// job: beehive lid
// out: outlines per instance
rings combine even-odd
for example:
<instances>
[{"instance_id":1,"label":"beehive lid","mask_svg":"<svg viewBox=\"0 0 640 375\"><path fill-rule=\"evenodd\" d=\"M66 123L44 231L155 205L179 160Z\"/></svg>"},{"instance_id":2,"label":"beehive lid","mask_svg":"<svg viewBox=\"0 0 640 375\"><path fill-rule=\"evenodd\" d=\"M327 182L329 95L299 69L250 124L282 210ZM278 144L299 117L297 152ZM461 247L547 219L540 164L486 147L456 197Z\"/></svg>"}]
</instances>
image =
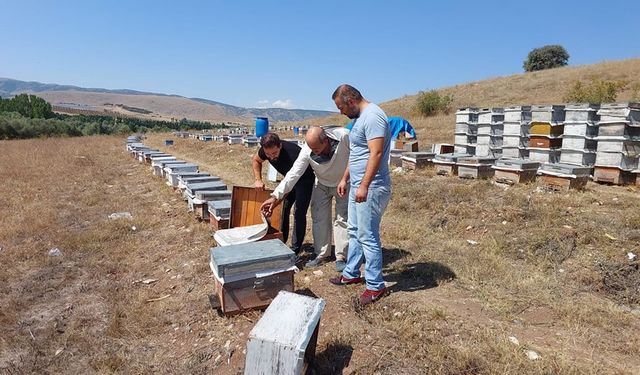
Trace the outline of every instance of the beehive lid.
<instances>
[{"instance_id":1,"label":"beehive lid","mask_svg":"<svg viewBox=\"0 0 640 375\"><path fill-rule=\"evenodd\" d=\"M165 164L164 167L165 168L169 170L180 170L198 168L198 164L188 163L171 163L169 164Z\"/></svg>"},{"instance_id":2,"label":"beehive lid","mask_svg":"<svg viewBox=\"0 0 640 375\"><path fill-rule=\"evenodd\" d=\"M230 200L232 192L229 190L200 190L195 193L195 197L198 199L203 200L203 199L208 200L217 200L229 198Z\"/></svg>"},{"instance_id":3,"label":"beehive lid","mask_svg":"<svg viewBox=\"0 0 640 375\"><path fill-rule=\"evenodd\" d=\"M529 105L523 105L521 106L509 106L504 108L504 111L507 112L526 112L531 111L531 106Z\"/></svg>"},{"instance_id":4,"label":"beehive lid","mask_svg":"<svg viewBox=\"0 0 640 375\"><path fill-rule=\"evenodd\" d=\"M495 163L496 159L496 158L489 156L471 156L469 157L464 157L458 158L457 162L458 164L471 165L491 165Z\"/></svg>"},{"instance_id":5,"label":"beehive lid","mask_svg":"<svg viewBox=\"0 0 640 375\"><path fill-rule=\"evenodd\" d=\"M560 111L564 110L565 106L561 105L534 105L532 106L531 107L531 111L534 112L551 112Z\"/></svg>"},{"instance_id":6,"label":"beehive lid","mask_svg":"<svg viewBox=\"0 0 640 375\"><path fill-rule=\"evenodd\" d=\"M222 218L229 218L230 214L231 206L231 198L226 200L210 201L208 203L208 209L210 213L214 214L214 216Z\"/></svg>"},{"instance_id":7,"label":"beehive lid","mask_svg":"<svg viewBox=\"0 0 640 375\"><path fill-rule=\"evenodd\" d=\"M472 156L472 155L461 153L449 153L445 154L439 154L434 157L434 161L438 161L448 163L454 163L460 158L468 157Z\"/></svg>"},{"instance_id":8,"label":"beehive lid","mask_svg":"<svg viewBox=\"0 0 640 375\"><path fill-rule=\"evenodd\" d=\"M436 154L432 152L404 152L402 153L402 157L403 159L416 160L428 160L433 159L433 158Z\"/></svg>"},{"instance_id":9,"label":"beehive lid","mask_svg":"<svg viewBox=\"0 0 640 375\"><path fill-rule=\"evenodd\" d=\"M202 190L214 190L218 189L219 190L226 189L226 185L224 183L217 181L210 181L212 182L191 183L187 183L186 189L192 196L196 192Z\"/></svg>"},{"instance_id":10,"label":"beehive lid","mask_svg":"<svg viewBox=\"0 0 640 375\"><path fill-rule=\"evenodd\" d=\"M561 177L580 177L589 176L591 172L592 168L588 166L577 165L560 163L543 163L539 171L544 174L553 175Z\"/></svg>"},{"instance_id":11,"label":"beehive lid","mask_svg":"<svg viewBox=\"0 0 640 375\"><path fill-rule=\"evenodd\" d=\"M594 111L600 108L600 104L594 103L570 103L565 106L565 110L570 111Z\"/></svg>"},{"instance_id":12,"label":"beehive lid","mask_svg":"<svg viewBox=\"0 0 640 375\"><path fill-rule=\"evenodd\" d=\"M171 158L174 160L155 160L153 161L154 165L162 167L164 167L171 164L177 164L175 165L181 164L185 164L188 162L180 160L176 160L175 158Z\"/></svg>"},{"instance_id":13,"label":"beehive lid","mask_svg":"<svg viewBox=\"0 0 640 375\"><path fill-rule=\"evenodd\" d=\"M538 162L522 159L498 159L495 164L495 167L498 168L518 170L536 170L540 167L540 162Z\"/></svg>"},{"instance_id":14,"label":"beehive lid","mask_svg":"<svg viewBox=\"0 0 640 375\"><path fill-rule=\"evenodd\" d=\"M210 249L210 255L211 259L210 264L212 270L218 278L223 278L235 275L254 273L262 270L287 269L295 265L296 254L279 239L245 243L237 245L233 245L214 247Z\"/></svg>"},{"instance_id":15,"label":"beehive lid","mask_svg":"<svg viewBox=\"0 0 640 375\"><path fill-rule=\"evenodd\" d=\"M618 102L616 103L605 103L601 105L602 110L603 109L625 109L627 108L632 109L636 109L636 110L640 109L640 103L638 102Z\"/></svg>"},{"instance_id":16,"label":"beehive lid","mask_svg":"<svg viewBox=\"0 0 640 375\"><path fill-rule=\"evenodd\" d=\"M459 108L456 114L474 114L478 112L478 108L474 107L462 107L464 108Z\"/></svg>"}]
</instances>

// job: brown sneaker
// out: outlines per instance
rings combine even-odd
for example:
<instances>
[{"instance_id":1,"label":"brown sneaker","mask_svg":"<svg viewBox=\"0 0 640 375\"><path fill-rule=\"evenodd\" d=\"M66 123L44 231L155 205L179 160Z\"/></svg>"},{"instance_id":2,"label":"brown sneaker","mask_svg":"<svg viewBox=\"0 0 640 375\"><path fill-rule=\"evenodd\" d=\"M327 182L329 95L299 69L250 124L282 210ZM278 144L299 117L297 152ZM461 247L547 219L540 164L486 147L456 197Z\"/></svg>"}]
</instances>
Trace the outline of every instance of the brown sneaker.
<instances>
[{"instance_id":1,"label":"brown sneaker","mask_svg":"<svg viewBox=\"0 0 640 375\"><path fill-rule=\"evenodd\" d=\"M382 287L384 288L380 290L375 290L365 289L365 290L362 294L359 299L359 301L362 306L370 304L378 300L387 294L388 294L388 291L386 287Z\"/></svg>"},{"instance_id":2,"label":"brown sneaker","mask_svg":"<svg viewBox=\"0 0 640 375\"><path fill-rule=\"evenodd\" d=\"M340 277L331 278L330 277L329 282L335 285L340 285L338 286L361 283L365 280L361 277L353 278L347 278L343 276L338 276Z\"/></svg>"}]
</instances>

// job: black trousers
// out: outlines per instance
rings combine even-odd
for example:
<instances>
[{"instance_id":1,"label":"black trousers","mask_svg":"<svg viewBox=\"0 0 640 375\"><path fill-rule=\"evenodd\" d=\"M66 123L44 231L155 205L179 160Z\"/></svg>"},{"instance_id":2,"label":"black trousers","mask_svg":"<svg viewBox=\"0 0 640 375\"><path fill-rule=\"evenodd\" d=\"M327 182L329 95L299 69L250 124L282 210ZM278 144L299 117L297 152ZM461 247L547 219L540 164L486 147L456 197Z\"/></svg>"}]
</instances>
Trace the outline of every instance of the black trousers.
<instances>
[{"instance_id":1,"label":"black trousers","mask_svg":"<svg viewBox=\"0 0 640 375\"><path fill-rule=\"evenodd\" d=\"M292 190L286 197L283 202L283 206L281 226L281 230L283 234L283 241L286 243L288 239L290 222L290 213L293 206L294 209L293 215L294 217L293 231L291 241L291 248L297 255L301 250L305 238L307 219L307 212L310 204L314 180L308 181L299 181Z\"/></svg>"}]
</instances>

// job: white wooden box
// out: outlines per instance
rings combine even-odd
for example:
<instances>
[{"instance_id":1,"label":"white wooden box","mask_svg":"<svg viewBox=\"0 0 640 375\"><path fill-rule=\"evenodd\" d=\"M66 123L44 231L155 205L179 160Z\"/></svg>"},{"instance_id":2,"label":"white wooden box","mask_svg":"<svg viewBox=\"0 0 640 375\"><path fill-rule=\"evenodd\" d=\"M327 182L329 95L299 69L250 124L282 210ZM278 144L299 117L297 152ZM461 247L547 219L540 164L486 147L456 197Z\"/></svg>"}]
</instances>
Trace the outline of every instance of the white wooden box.
<instances>
[{"instance_id":1,"label":"white wooden box","mask_svg":"<svg viewBox=\"0 0 640 375\"><path fill-rule=\"evenodd\" d=\"M513 136L527 136L529 133L529 124L522 124L518 122L505 122L503 125L503 135L508 136L506 135Z\"/></svg>"},{"instance_id":2,"label":"white wooden box","mask_svg":"<svg viewBox=\"0 0 640 375\"><path fill-rule=\"evenodd\" d=\"M296 375L304 374L314 359L321 315L325 305L324 300L297 294L281 290L271 303L249 334L244 373L246 375L263 374Z\"/></svg>"},{"instance_id":3,"label":"white wooden box","mask_svg":"<svg viewBox=\"0 0 640 375\"><path fill-rule=\"evenodd\" d=\"M508 122L527 123L531 121L531 106L526 105L524 106L512 106L504 108L504 113L505 117L504 119L505 123Z\"/></svg>"},{"instance_id":4,"label":"white wooden box","mask_svg":"<svg viewBox=\"0 0 640 375\"><path fill-rule=\"evenodd\" d=\"M562 137L562 149L585 150L591 150L596 151L597 142L595 139L584 137L586 136L576 136L564 134Z\"/></svg>"},{"instance_id":5,"label":"white wooden box","mask_svg":"<svg viewBox=\"0 0 640 375\"><path fill-rule=\"evenodd\" d=\"M561 163L578 165L591 166L595 163L596 155L595 151L574 150L568 149L562 149L560 155L559 163Z\"/></svg>"},{"instance_id":6,"label":"white wooden box","mask_svg":"<svg viewBox=\"0 0 640 375\"><path fill-rule=\"evenodd\" d=\"M564 122L565 118L564 106L560 105L534 105L531 109L531 115L532 113L531 122L543 122L553 124L560 123Z\"/></svg>"},{"instance_id":7,"label":"white wooden box","mask_svg":"<svg viewBox=\"0 0 640 375\"><path fill-rule=\"evenodd\" d=\"M606 152L598 151L596 154L596 161L594 165L604 167L616 167L622 170L628 171L633 170L638 168L638 155L629 156L621 152Z\"/></svg>"},{"instance_id":8,"label":"white wooden box","mask_svg":"<svg viewBox=\"0 0 640 375\"><path fill-rule=\"evenodd\" d=\"M600 106L599 104L581 103L575 104L567 104L565 108L565 122L588 122L593 123L599 119L597 112Z\"/></svg>"},{"instance_id":9,"label":"white wooden box","mask_svg":"<svg viewBox=\"0 0 640 375\"><path fill-rule=\"evenodd\" d=\"M598 135L598 126L593 124L586 123L565 123L564 128L563 135L576 136L593 137Z\"/></svg>"},{"instance_id":10,"label":"white wooden box","mask_svg":"<svg viewBox=\"0 0 640 375\"><path fill-rule=\"evenodd\" d=\"M535 148L529 148L529 160L534 161L545 163L557 163L559 159L560 153L559 149Z\"/></svg>"}]
</instances>

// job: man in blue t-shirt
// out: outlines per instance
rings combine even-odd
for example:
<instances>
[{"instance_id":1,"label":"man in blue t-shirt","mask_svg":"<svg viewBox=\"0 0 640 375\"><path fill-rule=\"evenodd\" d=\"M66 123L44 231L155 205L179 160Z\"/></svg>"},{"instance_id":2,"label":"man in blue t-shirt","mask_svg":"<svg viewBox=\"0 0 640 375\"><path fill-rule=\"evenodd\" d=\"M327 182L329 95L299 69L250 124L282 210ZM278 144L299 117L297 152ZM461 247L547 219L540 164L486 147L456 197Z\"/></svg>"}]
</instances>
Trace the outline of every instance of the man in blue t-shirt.
<instances>
[{"instance_id":1,"label":"man in blue t-shirt","mask_svg":"<svg viewBox=\"0 0 640 375\"><path fill-rule=\"evenodd\" d=\"M363 98L360 92L352 86L344 84L338 87L333 94L332 98L340 112L351 119L355 120L349 136L350 146L349 163L342 180L338 186L338 195L345 195L347 191L346 186L350 183L348 210L348 226L349 246L346 266L341 276L330 279L331 283L338 285L359 283L363 281L360 270L361 263L366 260L364 276L366 288L360 297L360 305L366 305L376 301L387 293L382 274L382 249L379 230L382 216L390 199L391 185L388 163L391 141L391 134L386 114L381 108Z\"/></svg>"}]
</instances>

